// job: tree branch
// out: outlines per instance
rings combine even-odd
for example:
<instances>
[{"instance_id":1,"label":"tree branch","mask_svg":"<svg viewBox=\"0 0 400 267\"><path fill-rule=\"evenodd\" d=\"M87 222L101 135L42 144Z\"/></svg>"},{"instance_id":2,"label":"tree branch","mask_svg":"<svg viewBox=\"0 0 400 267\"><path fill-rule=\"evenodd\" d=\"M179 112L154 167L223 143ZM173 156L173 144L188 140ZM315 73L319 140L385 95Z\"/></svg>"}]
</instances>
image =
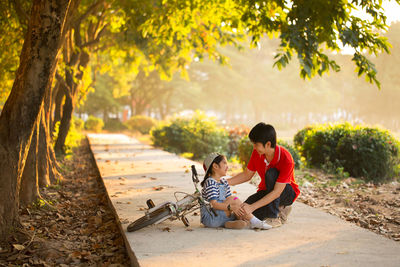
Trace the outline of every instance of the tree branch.
<instances>
[{"instance_id":1,"label":"tree branch","mask_svg":"<svg viewBox=\"0 0 400 267\"><path fill-rule=\"evenodd\" d=\"M96 10L99 6L105 2L105 0L98 0L100 1L96 2L89 7L88 8L74 23L79 23L85 19Z\"/></svg>"},{"instance_id":2,"label":"tree branch","mask_svg":"<svg viewBox=\"0 0 400 267\"><path fill-rule=\"evenodd\" d=\"M107 23L100 31L97 35L95 39L87 42L81 46L79 47L81 48L93 46L100 42L100 38L105 34L106 27L109 25Z\"/></svg>"},{"instance_id":3,"label":"tree branch","mask_svg":"<svg viewBox=\"0 0 400 267\"><path fill-rule=\"evenodd\" d=\"M57 80L60 84L62 89L66 95L67 95L71 98L72 98L71 91L71 89L65 81L63 77L57 72L56 72L55 76Z\"/></svg>"}]
</instances>

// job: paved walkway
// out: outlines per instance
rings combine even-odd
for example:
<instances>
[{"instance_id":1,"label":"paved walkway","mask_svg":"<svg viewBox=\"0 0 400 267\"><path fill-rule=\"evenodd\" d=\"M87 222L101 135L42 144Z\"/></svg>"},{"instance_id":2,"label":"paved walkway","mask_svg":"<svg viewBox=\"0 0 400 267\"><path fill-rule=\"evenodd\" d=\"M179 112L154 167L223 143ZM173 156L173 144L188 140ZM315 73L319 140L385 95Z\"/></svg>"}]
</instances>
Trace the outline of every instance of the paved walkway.
<instances>
[{"instance_id":1,"label":"paved walkway","mask_svg":"<svg viewBox=\"0 0 400 267\"><path fill-rule=\"evenodd\" d=\"M89 139L93 153L110 199L120 221L132 258L137 258L140 266L302 266L400 266L400 243L386 238L342 220L336 217L298 202L295 203L288 223L281 227L265 231L218 229L205 228L201 225L199 216L188 216L191 225L188 229L179 221L166 221L160 224L147 227L132 233L125 232L127 225L144 214L145 202L150 197L156 204L174 199L174 191L181 191L190 193L194 191L189 167L194 163L201 174L203 173L200 164L191 161L141 143L135 139L119 134L90 134ZM234 186L233 189L242 200L255 191L255 187L249 184Z\"/></svg>"}]
</instances>

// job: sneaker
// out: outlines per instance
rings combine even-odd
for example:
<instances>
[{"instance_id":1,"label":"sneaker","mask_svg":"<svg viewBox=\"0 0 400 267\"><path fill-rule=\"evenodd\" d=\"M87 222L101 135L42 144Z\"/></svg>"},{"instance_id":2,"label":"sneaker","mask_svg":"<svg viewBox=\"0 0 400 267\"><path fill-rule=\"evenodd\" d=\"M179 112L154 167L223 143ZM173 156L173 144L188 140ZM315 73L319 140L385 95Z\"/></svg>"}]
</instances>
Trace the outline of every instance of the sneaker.
<instances>
[{"instance_id":1,"label":"sneaker","mask_svg":"<svg viewBox=\"0 0 400 267\"><path fill-rule=\"evenodd\" d=\"M286 223L288 218L288 216L290 213L292 209L292 206L280 206L279 209L280 213L279 211L279 218L280 218L282 223Z\"/></svg>"},{"instance_id":2,"label":"sneaker","mask_svg":"<svg viewBox=\"0 0 400 267\"><path fill-rule=\"evenodd\" d=\"M278 227L282 225L281 219L279 218L268 218L263 221L264 222L269 225L273 228Z\"/></svg>"},{"instance_id":3,"label":"sneaker","mask_svg":"<svg viewBox=\"0 0 400 267\"><path fill-rule=\"evenodd\" d=\"M264 221L260 221L262 222L259 224L251 225L252 230L253 229L256 229L267 230L272 228L273 226Z\"/></svg>"}]
</instances>

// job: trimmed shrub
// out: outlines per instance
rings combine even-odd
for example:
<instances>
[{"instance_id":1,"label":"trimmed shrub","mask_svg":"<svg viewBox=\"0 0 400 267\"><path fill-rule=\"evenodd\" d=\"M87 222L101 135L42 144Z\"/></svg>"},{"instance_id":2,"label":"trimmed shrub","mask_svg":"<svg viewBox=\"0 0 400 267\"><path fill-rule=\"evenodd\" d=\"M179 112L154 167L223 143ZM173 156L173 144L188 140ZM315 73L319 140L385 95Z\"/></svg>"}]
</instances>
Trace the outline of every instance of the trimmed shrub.
<instances>
[{"instance_id":1,"label":"trimmed shrub","mask_svg":"<svg viewBox=\"0 0 400 267\"><path fill-rule=\"evenodd\" d=\"M305 137L309 131L313 130L313 128L312 126L308 126L304 128L296 133L293 139L294 146L298 149L303 146Z\"/></svg>"},{"instance_id":2,"label":"trimmed shrub","mask_svg":"<svg viewBox=\"0 0 400 267\"><path fill-rule=\"evenodd\" d=\"M93 116L89 116L89 117L85 123L85 128L86 130L96 132L96 133L101 132L104 126L104 123L102 119Z\"/></svg>"},{"instance_id":3,"label":"trimmed shrub","mask_svg":"<svg viewBox=\"0 0 400 267\"><path fill-rule=\"evenodd\" d=\"M242 126L238 126L231 128L226 128L228 135L229 140L228 145L228 149L227 156L228 158L232 158L236 156L239 156L239 146L240 140L244 137L248 138L247 137L247 136L249 132L249 128L246 126L240 125Z\"/></svg>"},{"instance_id":4,"label":"trimmed shrub","mask_svg":"<svg viewBox=\"0 0 400 267\"><path fill-rule=\"evenodd\" d=\"M172 122L162 123L155 127L150 131L151 139L154 146L163 148L164 150L179 154L182 153L188 152L188 140L186 140L185 129L188 123L187 120L180 118L175 118Z\"/></svg>"},{"instance_id":5,"label":"trimmed shrub","mask_svg":"<svg viewBox=\"0 0 400 267\"><path fill-rule=\"evenodd\" d=\"M156 124L156 120L153 119L153 118L141 115L137 115L132 117L126 122L125 123L130 130L137 131L143 134L149 134L150 131L152 127L154 127Z\"/></svg>"},{"instance_id":6,"label":"trimmed shrub","mask_svg":"<svg viewBox=\"0 0 400 267\"><path fill-rule=\"evenodd\" d=\"M75 127L77 131L82 131L84 128L84 123L85 123L82 119L75 117L73 117L73 122Z\"/></svg>"},{"instance_id":7,"label":"trimmed shrub","mask_svg":"<svg viewBox=\"0 0 400 267\"><path fill-rule=\"evenodd\" d=\"M327 124L307 130L304 135L303 144L300 150L301 155L306 158L308 166L312 167L321 168L325 164L329 162L332 163L336 163L338 159L336 148L339 141L342 137L350 135L352 127L348 122L343 124L333 125Z\"/></svg>"},{"instance_id":8,"label":"trimmed shrub","mask_svg":"<svg viewBox=\"0 0 400 267\"><path fill-rule=\"evenodd\" d=\"M238 155L239 161L242 166L243 171L246 168L251 156L253 149L253 145L248 136L245 136L240 139L238 147Z\"/></svg>"},{"instance_id":9,"label":"trimmed shrub","mask_svg":"<svg viewBox=\"0 0 400 267\"><path fill-rule=\"evenodd\" d=\"M121 122L118 118L111 118L107 120L106 120L104 125L104 129L111 132L117 132L122 131L127 129L127 126Z\"/></svg>"},{"instance_id":10,"label":"trimmed shrub","mask_svg":"<svg viewBox=\"0 0 400 267\"><path fill-rule=\"evenodd\" d=\"M396 166L400 163L399 156L399 142L393 138L388 131L380 130L376 128L360 128L354 130L350 135L342 137L337 146L337 151L339 160L345 171L347 171L352 177L365 177L366 180L370 180L374 182L382 182L390 179L397 175L396 170Z\"/></svg>"},{"instance_id":11,"label":"trimmed shrub","mask_svg":"<svg viewBox=\"0 0 400 267\"><path fill-rule=\"evenodd\" d=\"M226 132L223 128L217 126L215 119L211 118L200 112L196 112L192 118L188 118L176 117L167 123L161 124L152 129L150 133L153 144L166 150L179 154L188 152L193 153L193 159L203 159L208 154L212 152L218 152L226 155L227 153L228 136Z\"/></svg>"},{"instance_id":12,"label":"trimmed shrub","mask_svg":"<svg viewBox=\"0 0 400 267\"><path fill-rule=\"evenodd\" d=\"M399 152L399 143L388 131L375 128L358 126L354 127L347 123L335 125L324 125L316 126L311 130L305 132L303 144L300 150L302 155L306 160L308 166L320 168L327 168L331 170L341 170L347 172L354 177L361 177L369 181L379 182L388 180L399 174L400 159Z\"/></svg>"}]
</instances>

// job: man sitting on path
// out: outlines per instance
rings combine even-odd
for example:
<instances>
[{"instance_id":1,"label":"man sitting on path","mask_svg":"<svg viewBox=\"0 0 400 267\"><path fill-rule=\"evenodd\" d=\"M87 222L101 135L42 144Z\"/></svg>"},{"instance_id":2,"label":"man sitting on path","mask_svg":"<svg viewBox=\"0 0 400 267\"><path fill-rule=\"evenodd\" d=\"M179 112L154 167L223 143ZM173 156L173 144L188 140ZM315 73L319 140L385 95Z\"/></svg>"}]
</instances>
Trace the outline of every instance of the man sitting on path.
<instances>
[{"instance_id":1,"label":"man sitting on path","mask_svg":"<svg viewBox=\"0 0 400 267\"><path fill-rule=\"evenodd\" d=\"M298 196L300 192L294 178L294 162L290 153L283 147L276 144L276 133L274 127L268 124L263 123L259 123L250 130L249 138L253 144L253 151L246 170L236 175L228 180L229 185L237 185L249 181L257 171L261 179L257 192L249 197L235 213L239 215L248 214L252 214L274 227L277 227L286 222L288 216L291 210L291 206Z\"/></svg>"}]
</instances>

